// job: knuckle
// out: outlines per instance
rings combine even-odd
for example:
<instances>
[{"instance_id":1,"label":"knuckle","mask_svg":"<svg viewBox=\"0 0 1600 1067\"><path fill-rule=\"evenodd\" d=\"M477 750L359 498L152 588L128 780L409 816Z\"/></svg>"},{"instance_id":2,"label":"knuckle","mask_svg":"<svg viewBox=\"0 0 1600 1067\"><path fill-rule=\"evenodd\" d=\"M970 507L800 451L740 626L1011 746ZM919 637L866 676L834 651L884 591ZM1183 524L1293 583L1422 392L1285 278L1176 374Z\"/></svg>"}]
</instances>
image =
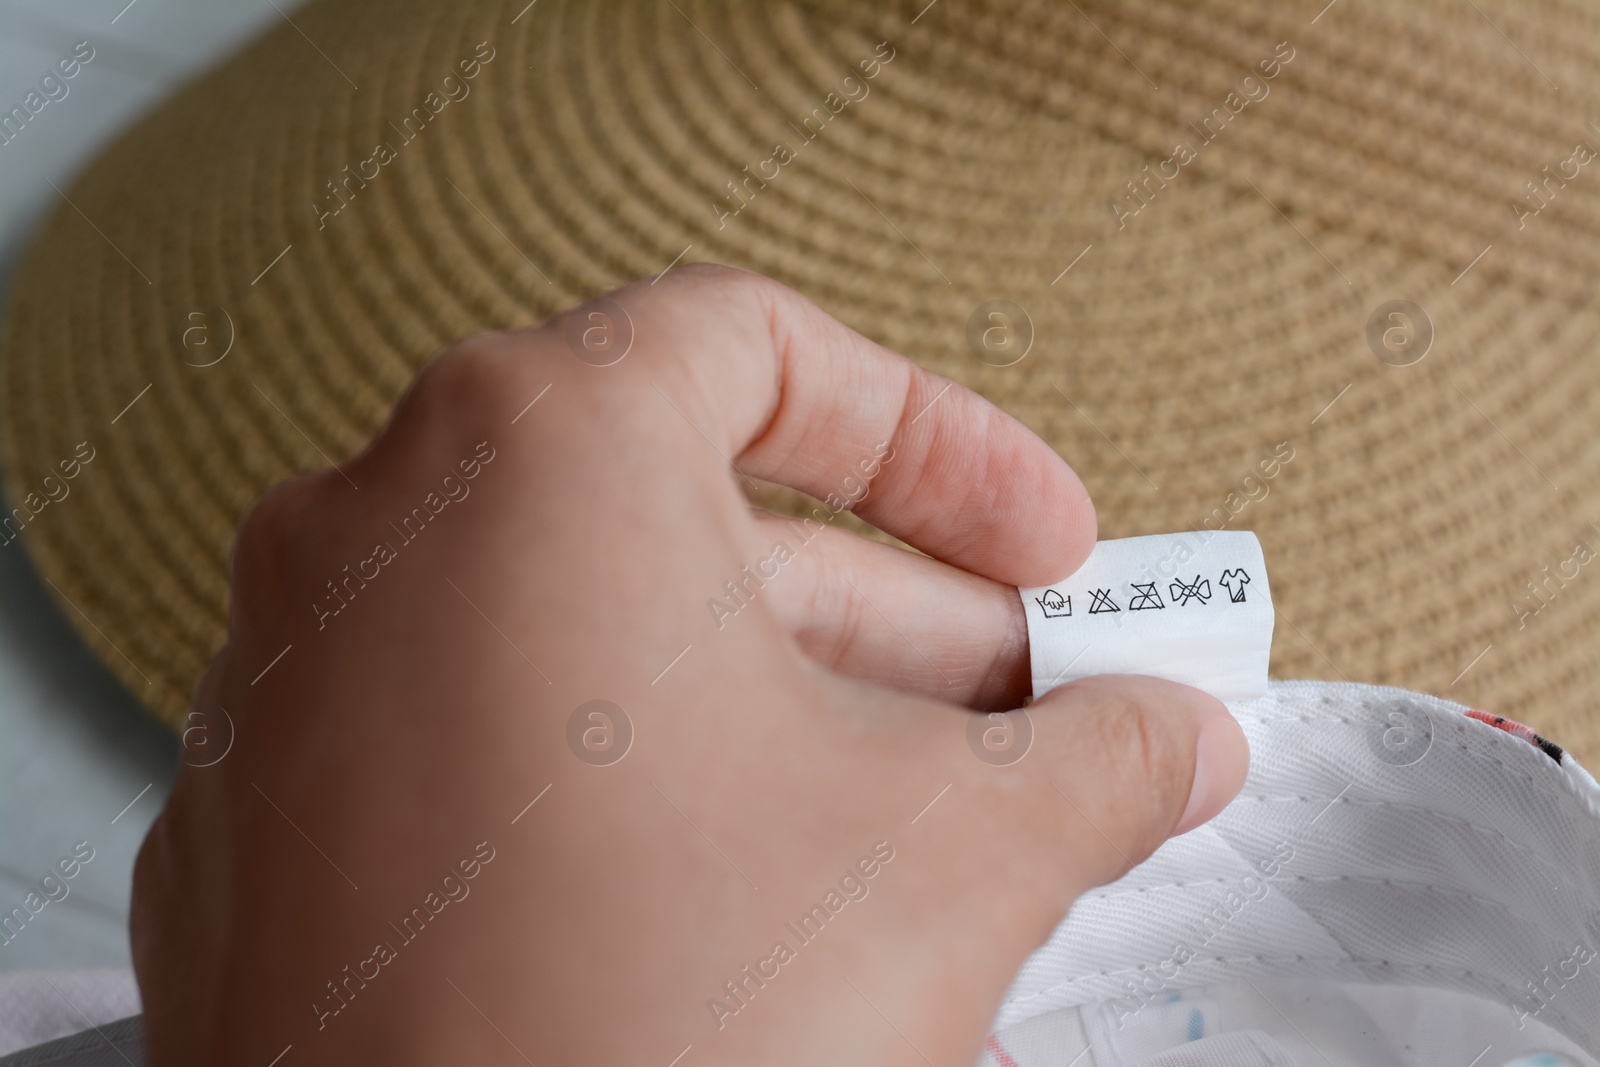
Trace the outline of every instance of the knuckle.
<instances>
[{"instance_id":1,"label":"knuckle","mask_svg":"<svg viewBox=\"0 0 1600 1067\"><path fill-rule=\"evenodd\" d=\"M166 808L154 822L136 854L131 874L131 926L137 942L140 933L163 933L149 928L153 925L166 925L165 920L181 887L192 880L193 853L186 846L184 823L190 821L182 775Z\"/></svg>"},{"instance_id":2,"label":"knuckle","mask_svg":"<svg viewBox=\"0 0 1600 1067\"><path fill-rule=\"evenodd\" d=\"M673 324L674 312L684 321L697 321L697 316L705 311L725 310L731 306L752 304L769 310L781 294L793 292L780 283L762 274L714 262L700 262L677 267L659 282L639 281L618 290L605 298L629 306L637 306L649 321Z\"/></svg>"},{"instance_id":3,"label":"knuckle","mask_svg":"<svg viewBox=\"0 0 1600 1067\"><path fill-rule=\"evenodd\" d=\"M513 332L483 332L453 342L421 368L393 407L383 425L360 452L341 465L346 474L362 484L388 484L419 462L430 461L442 452L458 452L464 439L479 440L485 428L509 417L507 408L540 390L526 388L538 376L541 386L548 382L535 371L538 330Z\"/></svg>"},{"instance_id":4,"label":"knuckle","mask_svg":"<svg viewBox=\"0 0 1600 1067\"><path fill-rule=\"evenodd\" d=\"M338 477L333 471L317 471L295 476L272 486L250 507L238 527L230 556L229 575L236 604L255 603L257 592L271 596L294 566L297 544L301 543L307 523L326 498L330 478Z\"/></svg>"},{"instance_id":5,"label":"knuckle","mask_svg":"<svg viewBox=\"0 0 1600 1067\"><path fill-rule=\"evenodd\" d=\"M691 281L697 284L713 284L731 286L750 285L766 281L764 276L742 269L715 262L695 262L679 268L681 275L680 281Z\"/></svg>"},{"instance_id":6,"label":"knuckle","mask_svg":"<svg viewBox=\"0 0 1600 1067\"><path fill-rule=\"evenodd\" d=\"M174 855L167 816L161 816L155 821L136 854L131 876L131 903L135 913L143 913L163 898L172 880Z\"/></svg>"},{"instance_id":7,"label":"knuckle","mask_svg":"<svg viewBox=\"0 0 1600 1067\"><path fill-rule=\"evenodd\" d=\"M500 332L486 332L467 337L449 346L419 374L403 405L425 416L442 415L454 419L471 416L503 403L508 390L529 376L528 340L527 336Z\"/></svg>"},{"instance_id":8,"label":"knuckle","mask_svg":"<svg viewBox=\"0 0 1600 1067\"><path fill-rule=\"evenodd\" d=\"M198 943L208 937L200 928L206 925L206 912L215 910L195 907L195 899L216 899L213 871L218 859L214 853L208 856L203 842L218 840L222 828L219 818L226 807L212 791L196 784L192 770L186 768L178 776L166 806L154 822L136 854L131 873L128 928L133 962L141 981L154 980L171 989L182 989L193 972L190 963Z\"/></svg>"},{"instance_id":9,"label":"knuckle","mask_svg":"<svg viewBox=\"0 0 1600 1067\"><path fill-rule=\"evenodd\" d=\"M479 441L491 427L503 426L523 403L549 383L549 375L540 370L543 329L512 332L483 332L453 342L421 369L395 405L382 429L349 465L361 482L387 482L399 471L438 454L458 452L464 441Z\"/></svg>"}]
</instances>

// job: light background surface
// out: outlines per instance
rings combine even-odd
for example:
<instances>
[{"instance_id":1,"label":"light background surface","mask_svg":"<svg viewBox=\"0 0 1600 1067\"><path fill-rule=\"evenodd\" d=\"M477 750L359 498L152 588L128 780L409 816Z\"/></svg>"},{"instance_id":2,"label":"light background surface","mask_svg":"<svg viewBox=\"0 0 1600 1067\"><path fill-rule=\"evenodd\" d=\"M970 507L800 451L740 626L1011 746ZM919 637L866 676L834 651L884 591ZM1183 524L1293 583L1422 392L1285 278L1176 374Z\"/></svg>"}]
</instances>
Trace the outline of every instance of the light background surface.
<instances>
[{"instance_id":1,"label":"light background surface","mask_svg":"<svg viewBox=\"0 0 1600 1067\"><path fill-rule=\"evenodd\" d=\"M0 946L0 970L125 966L129 961L126 925L132 863L145 833L168 793L178 762L178 740L140 709L81 643L20 549L28 535L0 550L0 910L9 911L76 842L88 841L96 851L62 902L49 904L12 942ZM269 0L134 0L8 0L0 5L0 100L8 111L79 41L90 41L96 56L69 83L69 95L48 105L14 140L0 147L0 296L9 301L15 270L29 239L63 195L76 172L103 146L186 81L220 60L281 14ZM285 12L299 5L279 0Z\"/></svg>"}]
</instances>

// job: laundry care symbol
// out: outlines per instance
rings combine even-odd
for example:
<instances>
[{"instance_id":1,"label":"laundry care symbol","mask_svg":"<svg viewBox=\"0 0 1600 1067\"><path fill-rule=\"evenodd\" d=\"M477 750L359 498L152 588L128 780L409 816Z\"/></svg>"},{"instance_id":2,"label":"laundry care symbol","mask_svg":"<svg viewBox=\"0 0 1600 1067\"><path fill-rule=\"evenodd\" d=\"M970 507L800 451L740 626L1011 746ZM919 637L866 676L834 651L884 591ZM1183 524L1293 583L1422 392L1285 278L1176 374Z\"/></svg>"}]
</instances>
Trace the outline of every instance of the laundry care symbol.
<instances>
[{"instance_id":1,"label":"laundry care symbol","mask_svg":"<svg viewBox=\"0 0 1600 1067\"><path fill-rule=\"evenodd\" d=\"M1130 600L1129 610L1143 610L1164 609L1166 605L1162 601L1157 591L1155 582L1143 583L1130 583L1137 595Z\"/></svg>"},{"instance_id":2,"label":"laundry care symbol","mask_svg":"<svg viewBox=\"0 0 1600 1067\"><path fill-rule=\"evenodd\" d=\"M1197 573L1191 582L1178 578L1169 584L1170 598L1174 605L1183 606L1194 600L1205 606L1214 594L1212 582ZM1156 581L1145 583L1129 582L1133 593L1127 605L1129 611L1160 610L1168 606L1160 596ZM1050 587L1036 599L1046 619L1072 616L1071 596ZM1252 580L1243 568L1224 569L1217 582L1229 592L1231 603L1246 603L1246 587ZM1091 599L1088 614L1114 613L1124 610L1113 598L1110 587L1088 589Z\"/></svg>"},{"instance_id":3,"label":"laundry care symbol","mask_svg":"<svg viewBox=\"0 0 1600 1067\"><path fill-rule=\"evenodd\" d=\"M1219 583L1229 590L1231 603L1245 603L1246 586L1251 580L1248 574L1241 568L1224 570L1219 579Z\"/></svg>"},{"instance_id":4,"label":"laundry care symbol","mask_svg":"<svg viewBox=\"0 0 1600 1067\"><path fill-rule=\"evenodd\" d=\"M1036 598L1046 618L1070 617L1072 613L1070 595L1064 596L1052 588L1046 590L1043 596Z\"/></svg>"},{"instance_id":5,"label":"laundry care symbol","mask_svg":"<svg viewBox=\"0 0 1600 1067\"><path fill-rule=\"evenodd\" d=\"M1089 609L1089 613L1094 614L1099 613L1118 612L1122 609L1111 599L1110 588L1096 589L1091 590L1093 600Z\"/></svg>"}]
</instances>

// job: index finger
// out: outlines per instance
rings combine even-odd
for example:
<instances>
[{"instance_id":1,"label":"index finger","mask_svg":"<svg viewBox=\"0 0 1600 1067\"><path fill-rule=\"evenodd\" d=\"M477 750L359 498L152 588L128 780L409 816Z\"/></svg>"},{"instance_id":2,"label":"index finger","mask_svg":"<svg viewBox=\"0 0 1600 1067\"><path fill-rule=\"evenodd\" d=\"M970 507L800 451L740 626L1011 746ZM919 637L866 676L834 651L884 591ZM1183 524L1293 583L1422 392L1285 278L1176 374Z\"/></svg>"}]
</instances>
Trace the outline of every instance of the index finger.
<instances>
[{"instance_id":1,"label":"index finger","mask_svg":"<svg viewBox=\"0 0 1600 1067\"><path fill-rule=\"evenodd\" d=\"M1028 428L968 388L927 370L850 329L795 291L760 275L711 264L677 269L655 284L622 290L651 322L650 334L693 355L687 361L689 395L683 399L704 413L741 471L824 498L854 496L853 484L871 483L852 510L865 520L942 561L1011 585L1047 584L1077 569L1094 545L1097 521L1086 490L1071 468Z\"/></svg>"}]
</instances>

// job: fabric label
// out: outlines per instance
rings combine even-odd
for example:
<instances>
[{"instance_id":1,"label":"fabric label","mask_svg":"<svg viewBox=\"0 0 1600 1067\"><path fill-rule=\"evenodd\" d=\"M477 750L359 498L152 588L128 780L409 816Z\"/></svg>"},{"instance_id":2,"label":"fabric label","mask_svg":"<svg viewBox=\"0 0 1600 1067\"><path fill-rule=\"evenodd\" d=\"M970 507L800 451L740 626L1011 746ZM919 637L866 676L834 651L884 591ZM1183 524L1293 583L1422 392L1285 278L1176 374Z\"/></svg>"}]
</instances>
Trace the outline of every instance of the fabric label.
<instances>
[{"instance_id":1,"label":"fabric label","mask_svg":"<svg viewBox=\"0 0 1600 1067\"><path fill-rule=\"evenodd\" d=\"M1019 590L1026 614L1034 698L1076 678L1110 673L1150 675L1194 686L1229 704L1265 695L1274 614L1261 546L1251 531L1200 531L1099 541L1079 571L1051 585Z\"/></svg>"}]
</instances>

